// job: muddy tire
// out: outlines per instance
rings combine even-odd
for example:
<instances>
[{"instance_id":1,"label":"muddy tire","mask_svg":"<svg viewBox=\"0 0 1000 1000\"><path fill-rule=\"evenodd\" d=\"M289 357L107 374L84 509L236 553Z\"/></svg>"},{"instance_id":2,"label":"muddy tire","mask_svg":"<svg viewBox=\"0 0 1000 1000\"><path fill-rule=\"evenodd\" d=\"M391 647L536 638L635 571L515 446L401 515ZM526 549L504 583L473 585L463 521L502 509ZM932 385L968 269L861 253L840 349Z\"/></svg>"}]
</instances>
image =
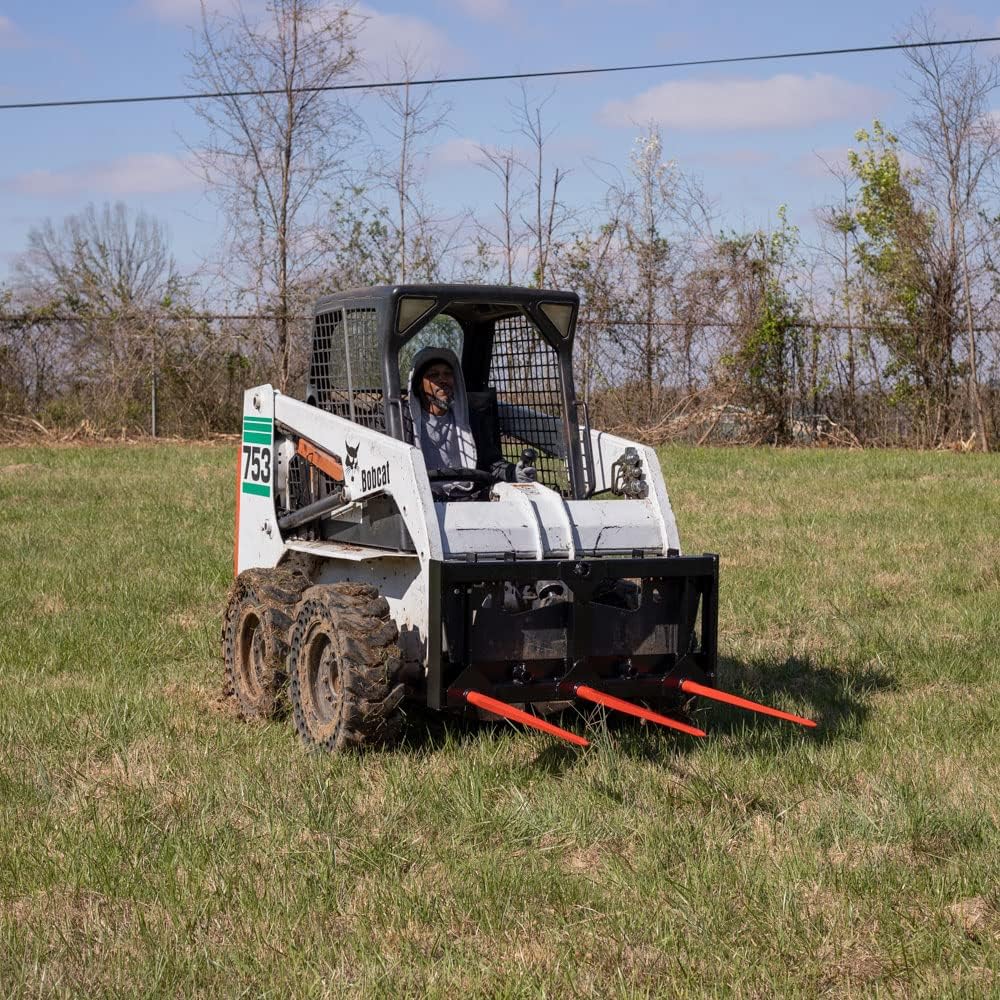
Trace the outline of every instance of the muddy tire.
<instances>
[{"instance_id":1,"label":"muddy tire","mask_svg":"<svg viewBox=\"0 0 1000 1000\"><path fill-rule=\"evenodd\" d=\"M269 569L255 568L242 572L231 585L222 631L224 670L223 694L236 700L239 715L247 720L272 718L282 713L286 706L284 696L287 680L288 632L291 626L294 609L311 581L299 568L278 567Z\"/></svg>"},{"instance_id":2,"label":"muddy tire","mask_svg":"<svg viewBox=\"0 0 1000 1000\"><path fill-rule=\"evenodd\" d=\"M402 727L401 704L406 690L400 679L401 665L397 628L390 616L388 604L372 586L349 583L310 587L302 596L289 638L289 692L295 728L307 744L330 752L386 746L398 740Z\"/></svg>"}]
</instances>

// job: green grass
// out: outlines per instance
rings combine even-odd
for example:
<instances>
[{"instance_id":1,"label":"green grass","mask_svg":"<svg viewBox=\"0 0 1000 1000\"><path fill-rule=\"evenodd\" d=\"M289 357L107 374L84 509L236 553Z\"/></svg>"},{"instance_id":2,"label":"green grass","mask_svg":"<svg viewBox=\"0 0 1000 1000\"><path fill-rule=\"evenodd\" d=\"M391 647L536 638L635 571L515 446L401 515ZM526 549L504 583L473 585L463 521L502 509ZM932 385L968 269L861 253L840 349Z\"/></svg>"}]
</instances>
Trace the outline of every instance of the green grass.
<instances>
[{"instance_id":1,"label":"green grass","mask_svg":"<svg viewBox=\"0 0 1000 1000\"><path fill-rule=\"evenodd\" d=\"M629 725L607 729L593 719L593 748L581 754L534 733L453 725L415 732L406 749L363 758L305 753L286 724L244 725L220 704L219 621L232 564L232 448L172 445L0 450L0 995L644 997L988 996L1000 994L1000 670L1000 456L867 452L666 449L663 464L686 550L722 553L721 685L819 719L815 733L715 707L702 713L711 738L698 742Z\"/></svg>"}]
</instances>

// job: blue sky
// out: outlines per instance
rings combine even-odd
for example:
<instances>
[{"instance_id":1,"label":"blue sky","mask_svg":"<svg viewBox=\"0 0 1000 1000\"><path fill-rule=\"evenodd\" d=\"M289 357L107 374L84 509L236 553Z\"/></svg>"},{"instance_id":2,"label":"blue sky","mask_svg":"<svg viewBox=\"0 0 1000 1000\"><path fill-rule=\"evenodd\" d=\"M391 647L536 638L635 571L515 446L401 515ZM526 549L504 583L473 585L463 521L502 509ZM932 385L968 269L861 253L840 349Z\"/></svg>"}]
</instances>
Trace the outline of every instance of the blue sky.
<instances>
[{"instance_id":1,"label":"blue sky","mask_svg":"<svg viewBox=\"0 0 1000 1000\"><path fill-rule=\"evenodd\" d=\"M877 54L724 67L608 75L533 84L530 93L539 99L550 93L545 123L556 130L549 147L551 162L571 171L564 193L573 206L584 209L600 196L600 177L625 169L637 125L654 118L662 128L666 154L698 177L727 229L768 224L780 202L788 203L792 219L808 230L814 209L835 197L836 190L818 157L841 161L856 129L877 117L901 125L907 115L901 54ZM366 20L360 44L375 77L398 43L417 49L426 68L444 75L635 63L891 42L920 8L899 0L810 4L763 0L750 4L584 0L542 3L525 0L428 0L424 4L373 0L355 7ZM191 271L216 249L223 228L211 200L188 165L185 141L197 146L201 128L188 104L174 104L1 112L4 138L0 163L0 283L34 223L78 211L88 203L121 200L165 221L181 268ZM198 0L126 0L122 2L0 1L0 102L171 93L188 90L186 55L198 15ZM450 127L437 135L428 166L428 194L441 213L488 212L497 194L475 161L475 146L511 143L510 102L519 98L516 84L490 83L440 88L439 97L451 103ZM996 4L967 0L960 6L933 9L942 34L1000 34ZM358 97L360 113L377 122L378 102Z\"/></svg>"}]
</instances>

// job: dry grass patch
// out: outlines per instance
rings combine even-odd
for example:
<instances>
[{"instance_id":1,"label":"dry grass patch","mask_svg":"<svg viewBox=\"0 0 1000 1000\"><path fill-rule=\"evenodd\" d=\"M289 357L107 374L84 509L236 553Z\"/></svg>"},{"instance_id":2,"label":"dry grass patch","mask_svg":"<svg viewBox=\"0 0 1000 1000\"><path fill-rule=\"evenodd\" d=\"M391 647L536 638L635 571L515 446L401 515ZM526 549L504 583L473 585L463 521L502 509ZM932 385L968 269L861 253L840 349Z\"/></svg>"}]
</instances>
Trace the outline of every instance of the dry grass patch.
<instances>
[{"instance_id":1,"label":"dry grass patch","mask_svg":"<svg viewBox=\"0 0 1000 1000\"><path fill-rule=\"evenodd\" d=\"M210 620L209 615L204 612L198 613L190 611L181 611L173 614L168 617L167 622L172 626L185 632L189 632L203 627L206 621Z\"/></svg>"},{"instance_id":2,"label":"dry grass patch","mask_svg":"<svg viewBox=\"0 0 1000 1000\"><path fill-rule=\"evenodd\" d=\"M607 857L621 857L621 850L620 845L604 845L595 843L585 847L579 847L569 850L560 860L560 866L565 872L575 875L581 875L591 879L598 880L602 879Z\"/></svg>"},{"instance_id":3,"label":"dry grass patch","mask_svg":"<svg viewBox=\"0 0 1000 1000\"><path fill-rule=\"evenodd\" d=\"M903 572L891 572L883 571L876 574L871 582L880 589L906 594L910 594L918 589L919 579L915 574Z\"/></svg>"},{"instance_id":4,"label":"dry grass patch","mask_svg":"<svg viewBox=\"0 0 1000 1000\"><path fill-rule=\"evenodd\" d=\"M239 711L235 700L224 696L220 685L212 685L184 680L169 681L160 688L162 695L170 701L174 701L184 708L196 715L207 715L220 716L233 720L240 720Z\"/></svg>"},{"instance_id":5,"label":"dry grass patch","mask_svg":"<svg viewBox=\"0 0 1000 1000\"><path fill-rule=\"evenodd\" d=\"M920 859L909 846L901 844L885 843L871 843L858 839L849 839L829 848L825 853L826 859L833 867L849 871L855 871L863 867L885 864L900 865L906 867L918 867L926 865L926 859Z\"/></svg>"},{"instance_id":6,"label":"dry grass patch","mask_svg":"<svg viewBox=\"0 0 1000 1000\"><path fill-rule=\"evenodd\" d=\"M173 784L180 779L165 769L165 763L169 758L170 750L161 738L149 736L132 743L122 752L113 752L107 756L89 755L65 772L70 813L76 814L96 808L104 815L115 810L115 804L120 794L154 789ZM176 799L176 790L172 787L160 796L165 802Z\"/></svg>"},{"instance_id":7,"label":"dry grass patch","mask_svg":"<svg viewBox=\"0 0 1000 1000\"><path fill-rule=\"evenodd\" d=\"M990 785L996 769L996 761L979 764L956 758L949 758L933 762L933 776L942 800L955 810L972 813L981 812L988 816L994 825L1000 825L1000 795Z\"/></svg>"},{"instance_id":8,"label":"dry grass patch","mask_svg":"<svg viewBox=\"0 0 1000 1000\"><path fill-rule=\"evenodd\" d=\"M34 615L38 617L55 617L63 615L67 610L67 604L61 595L57 594L40 594L34 603L33 610Z\"/></svg>"},{"instance_id":9,"label":"dry grass patch","mask_svg":"<svg viewBox=\"0 0 1000 1000\"><path fill-rule=\"evenodd\" d=\"M845 898L827 888L812 885L804 893L802 915L822 935L813 957L819 972L819 995L826 997L854 996L878 980L894 979L884 946L884 932L876 919L861 916ZM896 985L904 985L901 979Z\"/></svg>"},{"instance_id":10,"label":"dry grass patch","mask_svg":"<svg viewBox=\"0 0 1000 1000\"><path fill-rule=\"evenodd\" d=\"M946 907L946 913L950 921L970 938L977 941L1000 941L1000 912L997 907L984 897L972 897L954 902Z\"/></svg>"},{"instance_id":11,"label":"dry grass patch","mask_svg":"<svg viewBox=\"0 0 1000 1000\"><path fill-rule=\"evenodd\" d=\"M139 987L128 970L142 961L147 950L149 934L173 937L173 920L167 909L156 901L115 898L95 891L48 889L22 897L0 910L0 927L10 921L19 935L29 934L49 940L50 946L23 986L33 985L40 995L86 996L101 995L121 995L131 979L133 990Z\"/></svg>"},{"instance_id":12,"label":"dry grass patch","mask_svg":"<svg viewBox=\"0 0 1000 1000\"><path fill-rule=\"evenodd\" d=\"M162 926L170 926L170 915L159 904L111 897L97 892L84 890L46 889L8 902L3 909L16 921L60 928L95 942L109 933L115 939L123 931L135 925L140 910L146 923L156 922Z\"/></svg>"}]
</instances>

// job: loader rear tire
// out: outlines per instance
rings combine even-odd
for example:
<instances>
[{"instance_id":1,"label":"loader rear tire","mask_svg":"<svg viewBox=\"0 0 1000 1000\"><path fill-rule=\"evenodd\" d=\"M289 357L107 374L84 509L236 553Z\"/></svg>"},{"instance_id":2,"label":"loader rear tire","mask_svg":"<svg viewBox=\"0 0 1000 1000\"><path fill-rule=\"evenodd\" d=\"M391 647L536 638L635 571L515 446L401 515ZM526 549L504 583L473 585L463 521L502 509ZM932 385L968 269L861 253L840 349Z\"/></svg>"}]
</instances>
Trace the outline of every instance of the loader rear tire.
<instances>
[{"instance_id":1,"label":"loader rear tire","mask_svg":"<svg viewBox=\"0 0 1000 1000\"><path fill-rule=\"evenodd\" d=\"M388 604L373 587L352 582L310 587L302 596L289 639L290 698L295 728L307 744L331 752L386 746L398 740L402 727L401 704L406 690L400 678L401 666L397 627L390 616Z\"/></svg>"},{"instance_id":2,"label":"loader rear tire","mask_svg":"<svg viewBox=\"0 0 1000 1000\"><path fill-rule=\"evenodd\" d=\"M237 577L230 589L226 613L223 620L222 639L224 666L224 696L235 699L240 717L248 720L273 718L284 710L284 690L287 680L288 632L292 624L292 615L302 593L312 582L299 568L278 567L248 569Z\"/></svg>"}]
</instances>

